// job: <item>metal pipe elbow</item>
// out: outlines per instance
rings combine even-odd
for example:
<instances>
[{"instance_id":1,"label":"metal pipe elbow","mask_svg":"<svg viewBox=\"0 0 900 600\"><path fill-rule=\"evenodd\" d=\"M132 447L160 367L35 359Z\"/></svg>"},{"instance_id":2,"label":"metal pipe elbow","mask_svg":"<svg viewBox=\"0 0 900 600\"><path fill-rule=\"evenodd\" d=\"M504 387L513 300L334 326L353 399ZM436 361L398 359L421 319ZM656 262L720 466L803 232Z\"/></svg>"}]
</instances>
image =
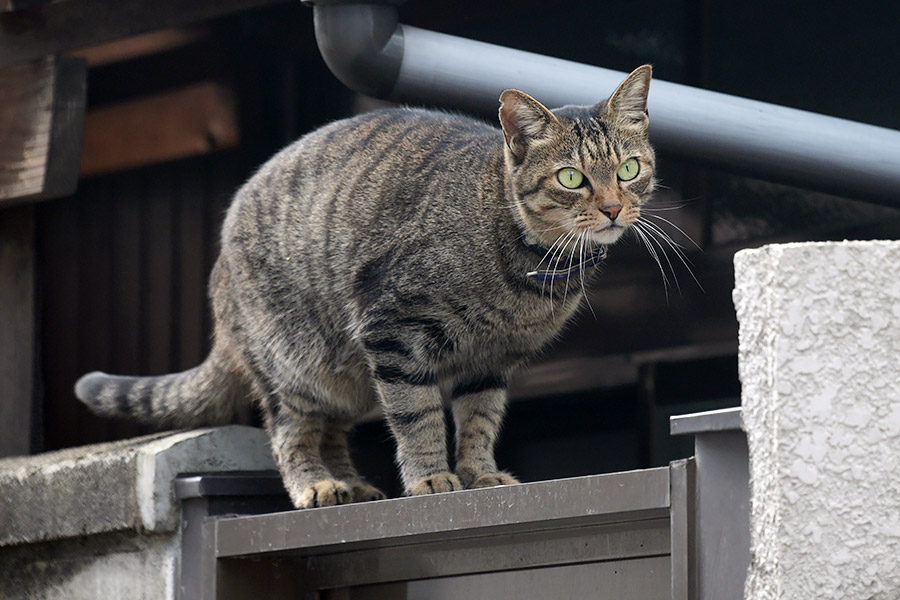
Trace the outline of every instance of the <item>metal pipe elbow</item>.
<instances>
[{"instance_id":1,"label":"metal pipe elbow","mask_svg":"<svg viewBox=\"0 0 900 600\"><path fill-rule=\"evenodd\" d=\"M349 88L366 95L383 98L389 97L398 78L403 55L403 30L398 24L397 0L375 1L365 4L349 2L342 0L314 0L306 4L313 4L315 34L322 57L333 74Z\"/></svg>"}]
</instances>

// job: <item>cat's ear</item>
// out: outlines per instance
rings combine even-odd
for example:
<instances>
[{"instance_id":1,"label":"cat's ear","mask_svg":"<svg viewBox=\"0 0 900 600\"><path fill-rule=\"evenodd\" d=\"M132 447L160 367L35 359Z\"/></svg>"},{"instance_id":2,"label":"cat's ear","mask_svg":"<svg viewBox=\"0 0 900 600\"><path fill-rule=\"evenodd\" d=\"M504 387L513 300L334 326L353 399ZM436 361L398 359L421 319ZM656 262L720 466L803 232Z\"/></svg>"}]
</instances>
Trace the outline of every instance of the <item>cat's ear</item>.
<instances>
[{"instance_id":1,"label":"cat's ear","mask_svg":"<svg viewBox=\"0 0 900 600\"><path fill-rule=\"evenodd\" d=\"M652 73L652 66L644 65L634 70L618 87L605 104L607 113L615 118L617 122L627 126L636 127L646 127L649 121L647 107L647 101Z\"/></svg>"},{"instance_id":2,"label":"cat's ear","mask_svg":"<svg viewBox=\"0 0 900 600\"><path fill-rule=\"evenodd\" d=\"M501 124L506 144L517 160L522 159L529 144L552 136L553 130L559 123L557 117L539 102L527 94L518 90L510 89L504 91L500 97L499 119Z\"/></svg>"}]
</instances>

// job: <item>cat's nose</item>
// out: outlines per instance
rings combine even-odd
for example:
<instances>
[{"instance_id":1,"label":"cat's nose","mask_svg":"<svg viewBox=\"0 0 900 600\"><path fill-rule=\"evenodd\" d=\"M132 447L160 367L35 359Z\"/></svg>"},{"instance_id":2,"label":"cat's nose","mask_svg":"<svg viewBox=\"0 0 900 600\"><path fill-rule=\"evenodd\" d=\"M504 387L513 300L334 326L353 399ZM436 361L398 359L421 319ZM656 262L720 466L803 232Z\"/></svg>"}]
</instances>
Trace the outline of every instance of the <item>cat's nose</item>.
<instances>
[{"instance_id":1,"label":"cat's nose","mask_svg":"<svg viewBox=\"0 0 900 600\"><path fill-rule=\"evenodd\" d=\"M600 207L600 211L605 215L611 220L615 220L620 212L622 208L622 204L617 204L613 205Z\"/></svg>"}]
</instances>

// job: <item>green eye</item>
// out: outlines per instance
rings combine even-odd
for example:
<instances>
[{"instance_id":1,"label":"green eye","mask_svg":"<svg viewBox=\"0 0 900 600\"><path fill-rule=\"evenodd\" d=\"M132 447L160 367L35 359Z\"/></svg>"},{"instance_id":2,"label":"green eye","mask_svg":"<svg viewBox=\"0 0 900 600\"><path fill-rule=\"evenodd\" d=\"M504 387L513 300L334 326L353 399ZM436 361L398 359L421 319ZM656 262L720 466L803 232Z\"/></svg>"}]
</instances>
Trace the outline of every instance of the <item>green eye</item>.
<instances>
[{"instance_id":1,"label":"green eye","mask_svg":"<svg viewBox=\"0 0 900 600\"><path fill-rule=\"evenodd\" d=\"M640 170L640 165L636 158L629 158L618 168L617 173L618 179L622 181L629 181L635 178L638 174Z\"/></svg>"},{"instance_id":2,"label":"green eye","mask_svg":"<svg viewBox=\"0 0 900 600\"><path fill-rule=\"evenodd\" d=\"M584 178L583 174L577 169L569 167L570 168L564 168L559 171L557 175L558 181L565 187L571 189L579 188L583 184Z\"/></svg>"}]
</instances>

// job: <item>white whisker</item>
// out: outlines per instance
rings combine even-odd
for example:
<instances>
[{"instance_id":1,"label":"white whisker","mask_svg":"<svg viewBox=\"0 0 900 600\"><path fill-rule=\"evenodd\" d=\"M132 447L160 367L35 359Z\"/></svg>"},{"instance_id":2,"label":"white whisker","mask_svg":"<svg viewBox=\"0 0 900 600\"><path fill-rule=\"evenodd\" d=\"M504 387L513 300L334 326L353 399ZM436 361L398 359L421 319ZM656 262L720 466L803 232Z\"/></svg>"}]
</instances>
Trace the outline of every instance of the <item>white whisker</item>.
<instances>
[{"instance_id":1,"label":"white whisker","mask_svg":"<svg viewBox=\"0 0 900 600\"><path fill-rule=\"evenodd\" d=\"M550 247L534 269L536 273L540 271L540 267L549 255L550 259L548 265L548 269L544 273L551 273L555 272L555 267L557 254L562 251L572 233L571 231L567 231L559 236ZM551 310L551 315L553 311L552 280L551 280L550 294ZM541 296L543 297L547 279L543 279L541 287Z\"/></svg>"},{"instance_id":2,"label":"white whisker","mask_svg":"<svg viewBox=\"0 0 900 600\"><path fill-rule=\"evenodd\" d=\"M555 254L555 249L560 242L562 238L564 238L566 234L564 233L559 236L548 249L545 254L537 264L534 271L535 273L539 272L541 264L547 259L548 255ZM543 297L546 281L547 280L543 280L541 287L541 297ZM552 302L552 293L551 296L551 314L553 309Z\"/></svg>"},{"instance_id":3,"label":"white whisker","mask_svg":"<svg viewBox=\"0 0 900 600\"><path fill-rule=\"evenodd\" d=\"M545 254L541 259L537 265L536 264L535 270L537 270L540 266L554 250L554 249L567 234L568 232L560 234L547 250Z\"/></svg>"},{"instance_id":4,"label":"white whisker","mask_svg":"<svg viewBox=\"0 0 900 600\"><path fill-rule=\"evenodd\" d=\"M597 320L597 316L590 302L586 289L584 270L582 268L580 275L581 286L584 299L595 320ZM588 240L588 233L586 230L581 238L580 259L581 263L584 264L585 244Z\"/></svg>"},{"instance_id":5,"label":"white whisker","mask_svg":"<svg viewBox=\"0 0 900 600\"><path fill-rule=\"evenodd\" d=\"M657 236L660 236L660 231L650 223L645 221L640 222L644 226L644 230L648 235L649 239L657 245L660 253L666 262L672 275L675 286L679 293L681 293L680 283L679 283L673 266L664 247ZM676 253L680 252L672 246Z\"/></svg>"},{"instance_id":6,"label":"white whisker","mask_svg":"<svg viewBox=\"0 0 900 600\"><path fill-rule=\"evenodd\" d=\"M668 302L668 290L670 286L668 279L663 268L659 257L654 247L650 243L647 234L642 230L640 222L635 222L633 229L636 234L643 243L647 250L658 266L662 278L664 283L664 291Z\"/></svg>"},{"instance_id":7,"label":"white whisker","mask_svg":"<svg viewBox=\"0 0 900 600\"><path fill-rule=\"evenodd\" d=\"M687 206L687 203L683 203L673 206L645 206L641 207L641 212L652 212L669 211L673 211L678 210Z\"/></svg>"},{"instance_id":8,"label":"white whisker","mask_svg":"<svg viewBox=\"0 0 900 600\"><path fill-rule=\"evenodd\" d=\"M648 216L666 223L677 230L683 236L694 245L697 249L702 251L702 248L685 232L677 225L670 220L664 217L658 215L650 214L646 216Z\"/></svg>"},{"instance_id":9,"label":"white whisker","mask_svg":"<svg viewBox=\"0 0 900 600\"><path fill-rule=\"evenodd\" d=\"M655 232L673 251L684 266L700 289L703 290L703 287L698 280L694 273L689 259L682 249L683 247L673 241L667 232L657 225L646 221L641 221L642 225L648 228L647 232ZM673 274L674 277L674 269Z\"/></svg>"},{"instance_id":10,"label":"white whisker","mask_svg":"<svg viewBox=\"0 0 900 600\"><path fill-rule=\"evenodd\" d=\"M547 265L550 267L550 273L554 275L558 272L558 265L567 247L569 242L577 232L573 231L569 231L565 238L565 242L560 247L558 255L555 253L551 259L551 264ZM551 315L552 313L553 290L554 286L555 278L550 278Z\"/></svg>"},{"instance_id":11,"label":"white whisker","mask_svg":"<svg viewBox=\"0 0 900 600\"><path fill-rule=\"evenodd\" d=\"M572 251L570 252L569 263L567 269L568 272L571 273L575 257L575 254L579 240L583 238L584 233L583 231L573 238ZM569 286L568 281L564 292L563 304L564 302L564 305L567 298Z\"/></svg>"}]
</instances>

